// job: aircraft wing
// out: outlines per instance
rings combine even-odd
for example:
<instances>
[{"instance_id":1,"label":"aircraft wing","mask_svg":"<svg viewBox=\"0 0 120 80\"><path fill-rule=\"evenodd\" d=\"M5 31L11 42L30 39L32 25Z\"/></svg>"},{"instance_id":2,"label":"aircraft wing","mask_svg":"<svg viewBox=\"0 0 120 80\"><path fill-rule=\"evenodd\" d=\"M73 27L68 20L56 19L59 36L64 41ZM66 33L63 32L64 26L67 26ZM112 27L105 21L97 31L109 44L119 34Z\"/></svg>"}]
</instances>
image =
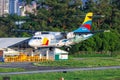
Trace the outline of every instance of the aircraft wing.
<instances>
[{"instance_id":1,"label":"aircraft wing","mask_svg":"<svg viewBox=\"0 0 120 80\"><path fill-rule=\"evenodd\" d=\"M104 32L110 32L110 30L98 30L100 31L96 31L86 32L74 32L74 34L92 34Z\"/></svg>"}]
</instances>

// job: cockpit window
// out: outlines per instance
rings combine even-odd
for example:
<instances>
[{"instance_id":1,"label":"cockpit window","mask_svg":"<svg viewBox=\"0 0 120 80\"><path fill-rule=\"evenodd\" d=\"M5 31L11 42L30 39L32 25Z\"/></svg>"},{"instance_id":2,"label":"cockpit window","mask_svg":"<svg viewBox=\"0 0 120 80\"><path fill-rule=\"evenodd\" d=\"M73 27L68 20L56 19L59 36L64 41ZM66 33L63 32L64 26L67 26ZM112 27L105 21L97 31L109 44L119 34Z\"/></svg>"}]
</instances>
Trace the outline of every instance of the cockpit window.
<instances>
[{"instance_id":1,"label":"cockpit window","mask_svg":"<svg viewBox=\"0 0 120 80\"><path fill-rule=\"evenodd\" d=\"M40 37L33 37L33 39L43 39Z\"/></svg>"},{"instance_id":2,"label":"cockpit window","mask_svg":"<svg viewBox=\"0 0 120 80\"><path fill-rule=\"evenodd\" d=\"M34 39L36 39L36 37L31 38Z\"/></svg>"},{"instance_id":3,"label":"cockpit window","mask_svg":"<svg viewBox=\"0 0 120 80\"><path fill-rule=\"evenodd\" d=\"M38 39L43 39L40 37L38 37Z\"/></svg>"}]
</instances>

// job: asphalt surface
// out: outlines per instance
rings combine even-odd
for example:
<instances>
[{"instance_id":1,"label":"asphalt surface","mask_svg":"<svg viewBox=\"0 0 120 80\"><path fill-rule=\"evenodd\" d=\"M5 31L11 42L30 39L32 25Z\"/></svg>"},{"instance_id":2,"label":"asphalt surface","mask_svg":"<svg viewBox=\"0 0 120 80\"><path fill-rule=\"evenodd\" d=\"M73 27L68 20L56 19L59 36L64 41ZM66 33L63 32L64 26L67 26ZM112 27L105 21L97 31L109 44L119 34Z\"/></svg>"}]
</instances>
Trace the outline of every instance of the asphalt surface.
<instances>
[{"instance_id":1,"label":"asphalt surface","mask_svg":"<svg viewBox=\"0 0 120 80\"><path fill-rule=\"evenodd\" d=\"M68 67L61 67L47 66L36 66L32 64L34 63L27 63L29 62L23 63L24 62L20 63L12 63L0 64L0 68L21 68L27 71L40 70L47 70L60 69L66 69Z\"/></svg>"},{"instance_id":2,"label":"asphalt surface","mask_svg":"<svg viewBox=\"0 0 120 80\"><path fill-rule=\"evenodd\" d=\"M8 64L0 64L0 67L3 68L3 67L6 68L12 68L10 67L15 68L23 68L27 70L28 71L22 72L9 72L5 73L5 72L0 73L0 75L6 75L21 74L29 74L40 73L55 72L64 72L65 73L71 71L81 71L94 70L98 70L113 69L120 69L120 66L114 66L100 67L85 68L73 68L59 67L44 66L35 66L31 63L12 63Z\"/></svg>"},{"instance_id":3,"label":"asphalt surface","mask_svg":"<svg viewBox=\"0 0 120 80\"><path fill-rule=\"evenodd\" d=\"M0 75L9 75L22 74L31 74L38 73L42 73L55 72L64 72L65 73L69 71L81 71L86 70L84 71L91 70L99 70L112 69L120 69L120 66L111 66L109 67L103 67L89 68L80 68L66 69L61 69L47 70L43 70L33 71L19 72L12 72L4 73L0 73Z\"/></svg>"}]
</instances>

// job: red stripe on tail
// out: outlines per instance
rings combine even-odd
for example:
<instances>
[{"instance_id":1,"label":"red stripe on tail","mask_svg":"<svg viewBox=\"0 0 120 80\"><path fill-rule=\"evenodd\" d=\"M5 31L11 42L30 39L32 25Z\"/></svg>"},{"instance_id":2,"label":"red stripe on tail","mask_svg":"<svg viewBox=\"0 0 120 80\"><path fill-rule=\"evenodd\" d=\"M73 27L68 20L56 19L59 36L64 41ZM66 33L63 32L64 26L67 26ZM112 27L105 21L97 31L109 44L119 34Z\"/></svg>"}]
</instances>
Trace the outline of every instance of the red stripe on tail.
<instances>
[{"instance_id":1,"label":"red stripe on tail","mask_svg":"<svg viewBox=\"0 0 120 80\"><path fill-rule=\"evenodd\" d=\"M89 30L91 29L91 25L87 24L82 25L85 27Z\"/></svg>"}]
</instances>

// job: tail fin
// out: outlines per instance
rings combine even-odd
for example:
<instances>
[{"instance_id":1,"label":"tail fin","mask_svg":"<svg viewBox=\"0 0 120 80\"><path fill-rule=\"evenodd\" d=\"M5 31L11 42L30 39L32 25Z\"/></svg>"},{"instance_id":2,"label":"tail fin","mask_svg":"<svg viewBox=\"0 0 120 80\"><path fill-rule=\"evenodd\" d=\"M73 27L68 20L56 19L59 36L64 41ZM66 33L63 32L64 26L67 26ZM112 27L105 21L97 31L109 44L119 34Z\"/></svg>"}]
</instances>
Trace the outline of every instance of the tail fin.
<instances>
[{"instance_id":1,"label":"tail fin","mask_svg":"<svg viewBox=\"0 0 120 80\"><path fill-rule=\"evenodd\" d=\"M74 32L90 32L92 23L92 18L93 14L94 13L91 12L87 13L83 23L82 24L77 30L73 31Z\"/></svg>"}]
</instances>

